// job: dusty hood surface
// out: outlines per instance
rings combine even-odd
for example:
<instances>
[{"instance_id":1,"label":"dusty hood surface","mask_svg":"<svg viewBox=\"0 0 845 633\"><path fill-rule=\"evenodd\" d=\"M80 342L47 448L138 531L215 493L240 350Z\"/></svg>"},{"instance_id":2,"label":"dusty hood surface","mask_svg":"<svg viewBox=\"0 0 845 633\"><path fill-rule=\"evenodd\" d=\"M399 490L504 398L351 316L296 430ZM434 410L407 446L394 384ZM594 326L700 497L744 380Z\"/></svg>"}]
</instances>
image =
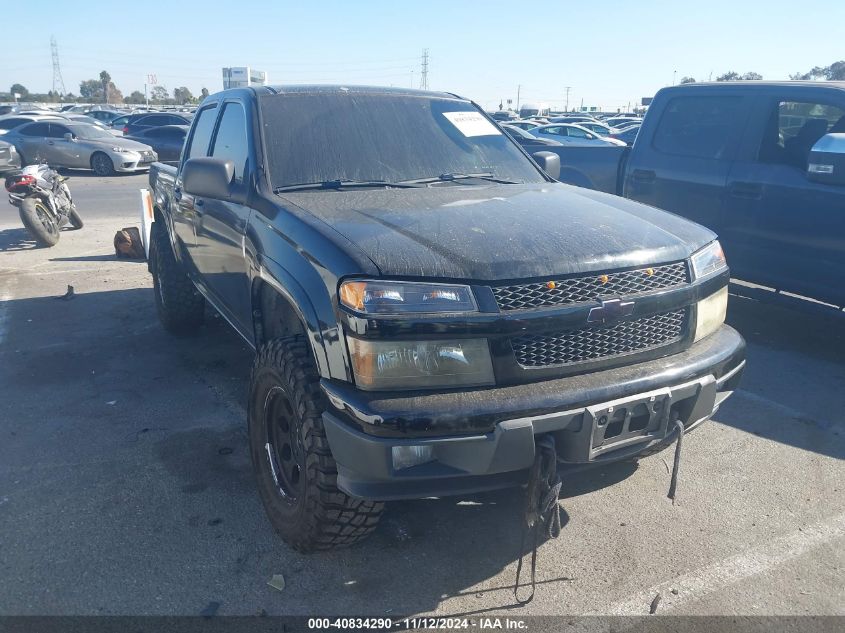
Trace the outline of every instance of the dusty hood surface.
<instances>
[{"instance_id":1,"label":"dusty hood surface","mask_svg":"<svg viewBox=\"0 0 845 633\"><path fill-rule=\"evenodd\" d=\"M446 184L428 188L404 190L313 191L281 194L288 200L325 223L325 235L346 249L350 245L336 234L344 236L373 261L383 275L480 280L516 279L596 271L681 260L716 237L711 231L680 217L615 196L556 183L526 185L467 186Z\"/></svg>"}]
</instances>

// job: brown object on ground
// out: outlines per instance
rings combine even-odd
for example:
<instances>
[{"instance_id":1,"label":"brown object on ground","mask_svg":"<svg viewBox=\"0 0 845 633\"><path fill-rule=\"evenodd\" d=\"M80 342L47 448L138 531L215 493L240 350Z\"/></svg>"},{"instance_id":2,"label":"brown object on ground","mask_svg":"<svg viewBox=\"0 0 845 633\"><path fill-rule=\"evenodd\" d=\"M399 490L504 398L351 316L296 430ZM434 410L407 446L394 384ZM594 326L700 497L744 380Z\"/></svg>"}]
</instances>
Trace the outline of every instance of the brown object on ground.
<instances>
[{"instance_id":1,"label":"brown object on ground","mask_svg":"<svg viewBox=\"0 0 845 633\"><path fill-rule=\"evenodd\" d=\"M114 247L117 258L142 259L146 259L146 253L141 239L140 230L136 227L126 227L116 232L114 239Z\"/></svg>"}]
</instances>

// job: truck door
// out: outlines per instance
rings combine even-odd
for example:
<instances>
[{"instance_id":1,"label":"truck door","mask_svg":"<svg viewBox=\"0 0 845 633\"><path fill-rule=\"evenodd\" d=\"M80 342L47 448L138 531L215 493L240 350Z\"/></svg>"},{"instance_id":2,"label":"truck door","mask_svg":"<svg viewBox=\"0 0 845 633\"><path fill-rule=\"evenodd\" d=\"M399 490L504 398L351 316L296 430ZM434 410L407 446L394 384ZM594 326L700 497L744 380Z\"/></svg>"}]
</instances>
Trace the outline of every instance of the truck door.
<instances>
[{"instance_id":1,"label":"truck door","mask_svg":"<svg viewBox=\"0 0 845 633\"><path fill-rule=\"evenodd\" d=\"M251 332L251 304L249 275L244 240L251 210L249 206L224 200L206 198L196 202L196 246L194 260L201 277L209 290L218 300L218 305L236 326L242 327L244 332ZM232 187L247 189L249 181L249 147L247 122L244 107L239 101L225 102L211 146L210 156L233 161L235 167Z\"/></svg>"},{"instance_id":2,"label":"truck door","mask_svg":"<svg viewBox=\"0 0 845 633\"><path fill-rule=\"evenodd\" d=\"M809 149L827 132L845 132L845 99L817 90L811 93L784 89L775 94L761 95L754 107L754 116L748 127L746 138L731 168L727 186L728 198L724 227L721 233L728 260L735 277L840 305L845 305L845 187L811 182L806 176Z\"/></svg>"},{"instance_id":3,"label":"truck door","mask_svg":"<svg viewBox=\"0 0 845 633\"><path fill-rule=\"evenodd\" d=\"M177 245L190 272L195 269L192 260L196 245L195 226L197 217L195 197L182 189L181 170L177 176L174 188L174 199L171 211L173 222L173 230L176 237ZM219 109L215 103L201 109L196 116L196 120L182 158L183 161L194 158L207 156L211 138Z\"/></svg>"},{"instance_id":4,"label":"truck door","mask_svg":"<svg viewBox=\"0 0 845 633\"><path fill-rule=\"evenodd\" d=\"M719 233L724 209L724 190L731 164L747 117L748 99L738 94L713 93L704 88L686 91L683 95L669 97L661 111L647 116L632 150L626 170L623 196L687 217Z\"/></svg>"}]
</instances>

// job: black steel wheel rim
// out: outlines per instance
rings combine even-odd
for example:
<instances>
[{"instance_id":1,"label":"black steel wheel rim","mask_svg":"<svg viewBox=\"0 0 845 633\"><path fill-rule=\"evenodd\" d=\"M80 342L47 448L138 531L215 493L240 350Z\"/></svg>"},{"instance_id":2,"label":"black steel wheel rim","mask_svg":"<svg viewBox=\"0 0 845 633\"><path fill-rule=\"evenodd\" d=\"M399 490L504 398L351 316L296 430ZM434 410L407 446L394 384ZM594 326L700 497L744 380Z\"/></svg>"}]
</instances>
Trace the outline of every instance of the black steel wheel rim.
<instances>
[{"instance_id":1,"label":"black steel wheel rim","mask_svg":"<svg viewBox=\"0 0 845 633\"><path fill-rule=\"evenodd\" d=\"M305 452L301 436L301 421L287 392L280 387L274 387L266 396L263 413L266 435L265 450L274 482L281 496L291 503L296 503L303 495L305 479Z\"/></svg>"}]
</instances>

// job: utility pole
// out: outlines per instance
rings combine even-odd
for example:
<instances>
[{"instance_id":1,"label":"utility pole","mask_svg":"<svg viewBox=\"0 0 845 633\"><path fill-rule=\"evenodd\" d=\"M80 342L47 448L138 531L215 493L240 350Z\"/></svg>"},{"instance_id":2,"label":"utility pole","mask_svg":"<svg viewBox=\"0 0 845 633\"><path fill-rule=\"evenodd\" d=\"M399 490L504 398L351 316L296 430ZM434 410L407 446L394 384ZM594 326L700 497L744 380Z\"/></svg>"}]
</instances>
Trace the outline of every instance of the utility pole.
<instances>
[{"instance_id":1,"label":"utility pole","mask_svg":"<svg viewBox=\"0 0 845 633\"><path fill-rule=\"evenodd\" d=\"M66 92L61 72L57 43L55 36L51 36L51 42L52 64L53 74L52 89L53 93L63 97Z\"/></svg>"},{"instance_id":2,"label":"utility pole","mask_svg":"<svg viewBox=\"0 0 845 633\"><path fill-rule=\"evenodd\" d=\"M677 70L675 70L673 71L673 75L672 86L674 86L676 82L676 80Z\"/></svg>"},{"instance_id":3,"label":"utility pole","mask_svg":"<svg viewBox=\"0 0 845 633\"><path fill-rule=\"evenodd\" d=\"M516 104L516 111L519 112L520 106L520 99L521 85L518 85L517 97Z\"/></svg>"},{"instance_id":4,"label":"utility pole","mask_svg":"<svg viewBox=\"0 0 845 633\"><path fill-rule=\"evenodd\" d=\"M570 86L566 86L565 88L566 94L565 111L568 112L569 108L569 97L571 88Z\"/></svg>"},{"instance_id":5,"label":"utility pole","mask_svg":"<svg viewBox=\"0 0 845 633\"><path fill-rule=\"evenodd\" d=\"M426 48L422 51L421 68L420 89L424 90L428 90L429 85L428 82L429 51L430 49Z\"/></svg>"}]
</instances>

